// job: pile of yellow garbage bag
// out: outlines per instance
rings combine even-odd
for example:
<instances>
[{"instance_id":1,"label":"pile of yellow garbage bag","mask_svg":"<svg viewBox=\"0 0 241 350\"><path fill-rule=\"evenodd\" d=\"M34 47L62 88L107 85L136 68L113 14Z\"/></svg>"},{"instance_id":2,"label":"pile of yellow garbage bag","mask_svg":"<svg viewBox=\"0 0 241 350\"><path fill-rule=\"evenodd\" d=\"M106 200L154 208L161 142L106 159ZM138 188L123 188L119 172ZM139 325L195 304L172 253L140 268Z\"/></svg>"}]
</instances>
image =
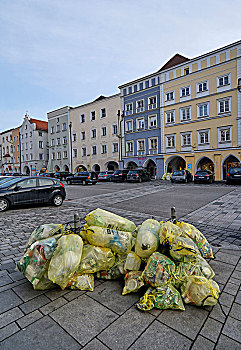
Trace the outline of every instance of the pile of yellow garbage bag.
<instances>
[{"instance_id":1,"label":"pile of yellow garbage bag","mask_svg":"<svg viewBox=\"0 0 241 350\"><path fill-rule=\"evenodd\" d=\"M145 311L155 308L185 310L183 302L201 306L214 306L217 302L220 291L217 283L212 279L215 274L211 267L205 259L213 258L212 248L202 233L192 225L184 222L159 221L152 219L147 219L138 227L131 221L115 214L98 208L88 214L85 218L85 224L79 233L75 233L61 224L48 224L37 227L32 233L26 246L24 254L17 264L17 269L22 272L32 284L35 290L51 289L56 287L94 291L94 278L107 279L124 279L123 295L136 292L142 289L144 294L136 305L138 309Z\"/></svg>"}]
</instances>

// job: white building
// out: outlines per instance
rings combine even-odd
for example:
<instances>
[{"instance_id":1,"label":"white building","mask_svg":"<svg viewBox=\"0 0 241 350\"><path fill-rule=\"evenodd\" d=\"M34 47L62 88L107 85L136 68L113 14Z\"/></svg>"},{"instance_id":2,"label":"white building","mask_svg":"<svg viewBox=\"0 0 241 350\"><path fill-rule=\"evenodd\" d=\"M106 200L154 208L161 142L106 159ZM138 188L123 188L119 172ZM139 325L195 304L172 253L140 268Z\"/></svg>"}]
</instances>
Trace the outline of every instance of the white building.
<instances>
[{"instance_id":1,"label":"white building","mask_svg":"<svg viewBox=\"0 0 241 350\"><path fill-rule=\"evenodd\" d=\"M12 173L13 171L13 144L12 133L13 129L10 129L0 133L0 173Z\"/></svg>"}]
</instances>

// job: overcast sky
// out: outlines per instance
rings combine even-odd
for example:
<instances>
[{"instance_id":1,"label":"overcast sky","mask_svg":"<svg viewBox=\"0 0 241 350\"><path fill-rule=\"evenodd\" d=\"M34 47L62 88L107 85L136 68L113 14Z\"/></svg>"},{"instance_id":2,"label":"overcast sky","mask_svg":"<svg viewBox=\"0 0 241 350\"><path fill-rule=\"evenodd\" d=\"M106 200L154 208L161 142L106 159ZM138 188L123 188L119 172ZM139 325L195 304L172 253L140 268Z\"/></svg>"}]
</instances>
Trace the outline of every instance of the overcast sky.
<instances>
[{"instance_id":1,"label":"overcast sky","mask_svg":"<svg viewBox=\"0 0 241 350\"><path fill-rule=\"evenodd\" d=\"M0 0L0 131L20 125L27 110L32 118L47 120L46 113L65 105L75 106L89 102L101 95L108 96L117 93L119 85L158 70L167 60L177 52L191 58L241 39L241 0L191 0L145 0Z\"/></svg>"}]
</instances>

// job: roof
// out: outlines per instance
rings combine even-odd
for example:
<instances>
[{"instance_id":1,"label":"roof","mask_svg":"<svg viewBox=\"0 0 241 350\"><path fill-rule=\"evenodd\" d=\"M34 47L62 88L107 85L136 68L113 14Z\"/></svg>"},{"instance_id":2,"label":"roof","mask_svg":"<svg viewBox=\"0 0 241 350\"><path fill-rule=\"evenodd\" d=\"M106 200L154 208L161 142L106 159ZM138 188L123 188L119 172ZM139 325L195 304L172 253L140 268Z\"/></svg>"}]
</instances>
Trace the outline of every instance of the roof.
<instances>
[{"instance_id":1,"label":"roof","mask_svg":"<svg viewBox=\"0 0 241 350\"><path fill-rule=\"evenodd\" d=\"M175 54L172 58L168 60L166 64L161 67L158 71L159 72L172 67L188 61L189 61L189 59L177 53L178 54Z\"/></svg>"},{"instance_id":2,"label":"roof","mask_svg":"<svg viewBox=\"0 0 241 350\"><path fill-rule=\"evenodd\" d=\"M31 118L30 117L30 122L33 123L37 124L36 125L36 128L37 130L48 131L48 122L44 121Z\"/></svg>"}]
</instances>

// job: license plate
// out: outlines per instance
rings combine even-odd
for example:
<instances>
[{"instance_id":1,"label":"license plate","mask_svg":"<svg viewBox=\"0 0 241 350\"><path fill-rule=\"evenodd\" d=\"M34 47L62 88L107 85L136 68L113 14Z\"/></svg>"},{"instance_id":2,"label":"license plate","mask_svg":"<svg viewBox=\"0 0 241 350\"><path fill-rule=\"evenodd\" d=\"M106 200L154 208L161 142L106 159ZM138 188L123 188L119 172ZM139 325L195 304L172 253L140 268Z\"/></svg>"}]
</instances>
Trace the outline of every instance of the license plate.
<instances>
[{"instance_id":1,"label":"license plate","mask_svg":"<svg viewBox=\"0 0 241 350\"><path fill-rule=\"evenodd\" d=\"M236 177L241 177L241 175L239 174L237 174L232 176Z\"/></svg>"},{"instance_id":2,"label":"license plate","mask_svg":"<svg viewBox=\"0 0 241 350\"><path fill-rule=\"evenodd\" d=\"M201 176L200 175L199 179L203 179L205 177Z\"/></svg>"}]
</instances>

